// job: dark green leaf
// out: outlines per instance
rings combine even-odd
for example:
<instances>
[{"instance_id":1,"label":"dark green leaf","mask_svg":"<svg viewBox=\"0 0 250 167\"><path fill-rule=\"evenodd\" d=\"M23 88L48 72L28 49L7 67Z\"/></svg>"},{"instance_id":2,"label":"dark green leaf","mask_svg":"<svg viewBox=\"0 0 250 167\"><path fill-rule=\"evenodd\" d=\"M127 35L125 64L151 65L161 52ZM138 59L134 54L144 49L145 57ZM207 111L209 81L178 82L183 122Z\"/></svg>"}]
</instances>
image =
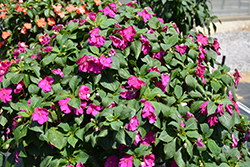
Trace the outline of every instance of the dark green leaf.
<instances>
[{"instance_id":1,"label":"dark green leaf","mask_svg":"<svg viewBox=\"0 0 250 167\"><path fill-rule=\"evenodd\" d=\"M141 41L137 40L135 42L134 40L131 44L131 50L132 50L134 54L136 59L138 59L141 52L142 46L142 45Z\"/></svg>"},{"instance_id":2,"label":"dark green leaf","mask_svg":"<svg viewBox=\"0 0 250 167\"><path fill-rule=\"evenodd\" d=\"M73 108L80 109L81 101L79 98L74 98L70 99L70 101L68 103L68 105L72 106Z\"/></svg>"},{"instance_id":3,"label":"dark green leaf","mask_svg":"<svg viewBox=\"0 0 250 167\"><path fill-rule=\"evenodd\" d=\"M48 139L50 143L60 150L65 147L67 143L67 139L64 134L63 134L56 129L57 128L53 127L49 129L47 133L48 133Z\"/></svg>"},{"instance_id":4,"label":"dark green leaf","mask_svg":"<svg viewBox=\"0 0 250 167\"><path fill-rule=\"evenodd\" d=\"M168 144L164 144L164 152L166 156L166 159L172 158L174 155L176 151L176 138L174 139L169 143Z\"/></svg>"},{"instance_id":5,"label":"dark green leaf","mask_svg":"<svg viewBox=\"0 0 250 167\"><path fill-rule=\"evenodd\" d=\"M196 118L189 118L187 122L186 121L185 130L194 130L198 129L197 125Z\"/></svg>"},{"instance_id":6,"label":"dark green leaf","mask_svg":"<svg viewBox=\"0 0 250 167\"><path fill-rule=\"evenodd\" d=\"M193 76L189 75L187 75L185 79L186 84L191 87L191 88L196 89L197 81Z\"/></svg>"},{"instance_id":7,"label":"dark green leaf","mask_svg":"<svg viewBox=\"0 0 250 167\"><path fill-rule=\"evenodd\" d=\"M48 156L44 158L40 165L40 166L47 167L49 165L53 158L53 156Z\"/></svg>"},{"instance_id":8,"label":"dark green leaf","mask_svg":"<svg viewBox=\"0 0 250 167\"><path fill-rule=\"evenodd\" d=\"M220 154L221 150L221 148L216 144L214 140L210 139L207 140L208 144L208 147L212 153L216 155L217 156Z\"/></svg>"}]
</instances>

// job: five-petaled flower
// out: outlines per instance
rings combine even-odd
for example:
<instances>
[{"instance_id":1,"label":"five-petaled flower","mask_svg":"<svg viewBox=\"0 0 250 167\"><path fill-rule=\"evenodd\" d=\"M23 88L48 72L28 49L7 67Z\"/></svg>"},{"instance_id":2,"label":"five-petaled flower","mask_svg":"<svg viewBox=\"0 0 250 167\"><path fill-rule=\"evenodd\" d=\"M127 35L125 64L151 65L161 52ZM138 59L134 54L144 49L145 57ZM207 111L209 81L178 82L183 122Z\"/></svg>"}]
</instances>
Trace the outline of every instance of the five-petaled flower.
<instances>
[{"instance_id":1,"label":"five-petaled flower","mask_svg":"<svg viewBox=\"0 0 250 167\"><path fill-rule=\"evenodd\" d=\"M45 92L50 92L52 88L51 85L54 81L55 80L51 77L47 76L45 78L39 81L38 86Z\"/></svg>"},{"instance_id":2,"label":"five-petaled flower","mask_svg":"<svg viewBox=\"0 0 250 167\"><path fill-rule=\"evenodd\" d=\"M33 117L33 121L37 121L39 124L43 124L49 120L49 116L48 118L49 111L45 108L36 107L34 112L32 116Z\"/></svg>"},{"instance_id":3,"label":"five-petaled flower","mask_svg":"<svg viewBox=\"0 0 250 167\"><path fill-rule=\"evenodd\" d=\"M2 88L0 91L0 100L1 98L3 102L6 103L11 101L12 99L12 94L11 96L12 90L11 88Z\"/></svg>"}]
</instances>

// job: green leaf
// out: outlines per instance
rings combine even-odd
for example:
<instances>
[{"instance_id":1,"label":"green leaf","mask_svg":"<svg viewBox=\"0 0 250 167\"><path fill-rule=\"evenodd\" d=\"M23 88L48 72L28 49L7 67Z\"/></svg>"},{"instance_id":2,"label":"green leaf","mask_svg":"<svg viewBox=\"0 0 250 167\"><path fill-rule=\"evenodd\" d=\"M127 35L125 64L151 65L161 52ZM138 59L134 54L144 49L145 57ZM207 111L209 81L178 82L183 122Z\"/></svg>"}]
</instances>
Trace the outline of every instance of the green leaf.
<instances>
[{"instance_id":1,"label":"green leaf","mask_svg":"<svg viewBox=\"0 0 250 167\"><path fill-rule=\"evenodd\" d=\"M173 137L168 134L167 131L162 131L159 137L159 139L163 141L168 143L169 142L173 140Z\"/></svg>"},{"instance_id":2,"label":"green leaf","mask_svg":"<svg viewBox=\"0 0 250 167\"><path fill-rule=\"evenodd\" d=\"M182 97L183 91L183 90L181 86L180 85L176 85L178 86L175 86L174 90L175 96L176 94L177 99L180 99L181 95Z\"/></svg>"},{"instance_id":3,"label":"green leaf","mask_svg":"<svg viewBox=\"0 0 250 167\"><path fill-rule=\"evenodd\" d=\"M197 131L188 131L187 130L186 135L191 138L196 138L197 140L200 136L200 135Z\"/></svg>"},{"instance_id":4,"label":"green leaf","mask_svg":"<svg viewBox=\"0 0 250 167\"><path fill-rule=\"evenodd\" d=\"M207 140L208 146L208 147L212 153L216 155L217 157L221 152L221 148L216 144L214 140L210 139Z\"/></svg>"},{"instance_id":5,"label":"green leaf","mask_svg":"<svg viewBox=\"0 0 250 167\"><path fill-rule=\"evenodd\" d=\"M107 28L112 25L114 25L114 23L118 22L114 19L110 19L112 18L108 19L101 23L100 27L103 29Z\"/></svg>"},{"instance_id":6,"label":"green leaf","mask_svg":"<svg viewBox=\"0 0 250 167\"><path fill-rule=\"evenodd\" d=\"M110 57L112 58L111 69L114 69L119 70L120 68L120 62L119 58L115 55L115 56Z\"/></svg>"},{"instance_id":7,"label":"green leaf","mask_svg":"<svg viewBox=\"0 0 250 167\"><path fill-rule=\"evenodd\" d=\"M131 77L129 71L127 69L121 68L119 69L118 70L118 74L119 74L121 78L125 79L129 79L127 78Z\"/></svg>"},{"instance_id":8,"label":"green leaf","mask_svg":"<svg viewBox=\"0 0 250 167\"><path fill-rule=\"evenodd\" d=\"M60 150L64 148L65 147L67 143L67 139L64 134L63 134L60 132L54 127L51 128L47 131L48 135L48 141L53 145Z\"/></svg>"},{"instance_id":9,"label":"green leaf","mask_svg":"<svg viewBox=\"0 0 250 167\"><path fill-rule=\"evenodd\" d=\"M232 128L235 124L234 117L233 117L227 112L226 111L223 115L218 118L220 123L226 128L229 130L233 129Z\"/></svg>"},{"instance_id":10,"label":"green leaf","mask_svg":"<svg viewBox=\"0 0 250 167\"><path fill-rule=\"evenodd\" d=\"M102 75L102 77L100 83L103 87L113 92L115 92L118 88L120 85L118 81L114 79L111 73L109 72L107 72L106 75Z\"/></svg>"},{"instance_id":11,"label":"green leaf","mask_svg":"<svg viewBox=\"0 0 250 167\"><path fill-rule=\"evenodd\" d=\"M14 74L11 79L11 81L13 84L17 84L22 80L24 75L22 74Z\"/></svg>"},{"instance_id":12,"label":"green leaf","mask_svg":"<svg viewBox=\"0 0 250 167\"><path fill-rule=\"evenodd\" d=\"M44 158L40 165L40 166L47 167L49 165L53 158L53 156L48 156Z\"/></svg>"},{"instance_id":13,"label":"green leaf","mask_svg":"<svg viewBox=\"0 0 250 167\"><path fill-rule=\"evenodd\" d=\"M81 80L82 79L77 76L75 76L70 80L69 85L73 92L74 92L79 83L80 83Z\"/></svg>"},{"instance_id":14,"label":"green leaf","mask_svg":"<svg viewBox=\"0 0 250 167\"><path fill-rule=\"evenodd\" d=\"M141 145L135 149L134 152L137 157L139 157L143 156L144 158L145 155L149 155L151 152L152 151L150 146L146 145Z\"/></svg>"},{"instance_id":15,"label":"green leaf","mask_svg":"<svg viewBox=\"0 0 250 167\"><path fill-rule=\"evenodd\" d=\"M17 141L23 137L27 135L27 133L28 127L26 126L21 125L19 126L15 129L13 133L14 135L15 140Z\"/></svg>"},{"instance_id":16,"label":"green leaf","mask_svg":"<svg viewBox=\"0 0 250 167\"><path fill-rule=\"evenodd\" d=\"M0 124L4 127L8 121L2 114L0 117Z\"/></svg>"},{"instance_id":17,"label":"green leaf","mask_svg":"<svg viewBox=\"0 0 250 167\"><path fill-rule=\"evenodd\" d=\"M67 140L70 145L74 148L75 148L75 146L78 141L78 139L73 135L75 134L73 134L69 136Z\"/></svg>"},{"instance_id":18,"label":"green leaf","mask_svg":"<svg viewBox=\"0 0 250 167\"><path fill-rule=\"evenodd\" d=\"M103 98L102 99L102 103L104 107L106 107L110 106L113 102L114 101L113 98L105 97Z\"/></svg>"},{"instance_id":19,"label":"green leaf","mask_svg":"<svg viewBox=\"0 0 250 167\"><path fill-rule=\"evenodd\" d=\"M57 54L52 53L52 54L45 56L42 60L43 66L46 66L52 62L57 56Z\"/></svg>"},{"instance_id":20,"label":"green leaf","mask_svg":"<svg viewBox=\"0 0 250 167\"><path fill-rule=\"evenodd\" d=\"M164 52L165 51L176 44L177 43L179 38L178 39L178 35L174 35L169 38L167 39L164 39L165 44L163 50L164 48Z\"/></svg>"},{"instance_id":21,"label":"green leaf","mask_svg":"<svg viewBox=\"0 0 250 167\"><path fill-rule=\"evenodd\" d=\"M165 158L168 159L172 158L174 155L176 151L176 137L175 139L170 142L171 143L164 144L164 152L166 156Z\"/></svg>"},{"instance_id":22,"label":"green leaf","mask_svg":"<svg viewBox=\"0 0 250 167\"><path fill-rule=\"evenodd\" d=\"M153 43L152 46L152 51L151 49L152 53L156 53L161 51L161 48L159 44L157 43Z\"/></svg>"},{"instance_id":23,"label":"green leaf","mask_svg":"<svg viewBox=\"0 0 250 167\"><path fill-rule=\"evenodd\" d=\"M194 130L198 129L197 125L196 118L189 118L186 123L185 128L185 130Z\"/></svg>"},{"instance_id":24,"label":"green leaf","mask_svg":"<svg viewBox=\"0 0 250 167\"><path fill-rule=\"evenodd\" d=\"M207 108L208 116L214 114L216 112L217 108L217 107L214 102L210 101L209 102L207 106Z\"/></svg>"},{"instance_id":25,"label":"green leaf","mask_svg":"<svg viewBox=\"0 0 250 167\"><path fill-rule=\"evenodd\" d=\"M123 122L121 121L115 121L111 122L111 124L112 129L113 129L117 131L119 131L119 130L123 124Z\"/></svg>"},{"instance_id":26,"label":"green leaf","mask_svg":"<svg viewBox=\"0 0 250 167\"><path fill-rule=\"evenodd\" d=\"M61 127L65 132L69 132L71 129L68 123L63 123L63 122L59 124L58 127Z\"/></svg>"},{"instance_id":27,"label":"green leaf","mask_svg":"<svg viewBox=\"0 0 250 167\"><path fill-rule=\"evenodd\" d=\"M179 167L185 167L186 164L183 159L184 157L182 149L183 149L182 146L181 149L180 147L178 151L174 153L174 159L176 163Z\"/></svg>"},{"instance_id":28,"label":"green leaf","mask_svg":"<svg viewBox=\"0 0 250 167\"><path fill-rule=\"evenodd\" d=\"M191 88L196 89L197 81L193 76L189 75L187 75L185 79L186 84L191 87Z\"/></svg>"},{"instance_id":29,"label":"green leaf","mask_svg":"<svg viewBox=\"0 0 250 167\"><path fill-rule=\"evenodd\" d=\"M93 53L98 55L99 53L99 49L95 46L89 46L89 47L92 52Z\"/></svg>"},{"instance_id":30,"label":"green leaf","mask_svg":"<svg viewBox=\"0 0 250 167\"><path fill-rule=\"evenodd\" d=\"M115 139L118 143L126 145L125 135L125 131L122 129L120 130L119 130L115 136Z\"/></svg>"},{"instance_id":31,"label":"green leaf","mask_svg":"<svg viewBox=\"0 0 250 167\"><path fill-rule=\"evenodd\" d=\"M29 93L34 94L38 94L38 93L40 89L41 88L34 84L31 84L28 88Z\"/></svg>"},{"instance_id":32,"label":"green leaf","mask_svg":"<svg viewBox=\"0 0 250 167\"><path fill-rule=\"evenodd\" d=\"M159 21L156 17L151 17L148 22L148 24L151 28L156 29L157 29L158 26L160 22Z\"/></svg>"},{"instance_id":33,"label":"green leaf","mask_svg":"<svg viewBox=\"0 0 250 167\"><path fill-rule=\"evenodd\" d=\"M68 103L68 105L72 106L72 107L80 110L81 100L78 98L74 98L70 99L70 101Z\"/></svg>"},{"instance_id":34,"label":"green leaf","mask_svg":"<svg viewBox=\"0 0 250 167\"><path fill-rule=\"evenodd\" d=\"M79 23L74 22L70 22L67 26L67 29L65 29L69 31L72 32L79 27Z\"/></svg>"},{"instance_id":35,"label":"green leaf","mask_svg":"<svg viewBox=\"0 0 250 167\"><path fill-rule=\"evenodd\" d=\"M20 116L27 118L31 116L25 112L21 112L23 111L19 112L18 111L17 115L22 115Z\"/></svg>"},{"instance_id":36,"label":"green leaf","mask_svg":"<svg viewBox=\"0 0 250 167\"><path fill-rule=\"evenodd\" d=\"M142 45L141 41L137 40L132 42L130 48L131 46L131 50L132 50L134 54L136 59L138 59L141 52L142 46Z\"/></svg>"},{"instance_id":37,"label":"green leaf","mask_svg":"<svg viewBox=\"0 0 250 167\"><path fill-rule=\"evenodd\" d=\"M215 93L218 92L218 91L221 87L221 85L216 81L211 81L211 85L215 92Z\"/></svg>"},{"instance_id":38,"label":"green leaf","mask_svg":"<svg viewBox=\"0 0 250 167\"><path fill-rule=\"evenodd\" d=\"M84 164L85 164L89 157L90 156L86 153L82 151L80 151L75 158L75 159L77 163L82 162Z\"/></svg>"},{"instance_id":39,"label":"green leaf","mask_svg":"<svg viewBox=\"0 0 250 167\"><path fill-rule=\"evenodd\" d=\"M187 139L186 141L185 139L186 143L186 149L188 153L190 156L191 157L193 157L193 146L191 142Z\"/></svg>"}]
</instances>

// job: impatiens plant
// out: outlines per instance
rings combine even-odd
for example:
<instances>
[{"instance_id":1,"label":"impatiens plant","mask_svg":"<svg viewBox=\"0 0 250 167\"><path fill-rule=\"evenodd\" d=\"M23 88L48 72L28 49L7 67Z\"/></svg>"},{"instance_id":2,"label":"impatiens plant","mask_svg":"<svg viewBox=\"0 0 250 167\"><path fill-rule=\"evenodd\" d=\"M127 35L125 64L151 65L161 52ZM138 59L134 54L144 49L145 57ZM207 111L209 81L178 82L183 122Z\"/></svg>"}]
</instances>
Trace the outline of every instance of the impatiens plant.
<instances>
[{"instance_id":1,"label":"impatiens plant","mask_svg":"<svg viewBox=\"0 0 250 167\"><path fill-rule=\"evenodd\" d=\"M247 166L250 162L248 144L250 132L248 118L240 113L234 92L232 87L237 85L241 76L237 70L233 77L228 74L230 69L216 61L219 50L219 43L215 39L191 32L185 38L179 35L178 26L174 23L164 23L163 19L155 17L150 8L140 9L133 1L126 5L122 5L115 1L90 0L86 1L77 0L65 1L26 1L18 0L0 4L1 45L0 86L0 124L1 128L0 139L0 165L6 162L6 167L13 166L22 158L24 166L46 166L53 167L62 166L91 167L95 166L114 167L122 167L185 166ZM5 162L4 152L11 153Z\"/></svg>"}]
</instances>

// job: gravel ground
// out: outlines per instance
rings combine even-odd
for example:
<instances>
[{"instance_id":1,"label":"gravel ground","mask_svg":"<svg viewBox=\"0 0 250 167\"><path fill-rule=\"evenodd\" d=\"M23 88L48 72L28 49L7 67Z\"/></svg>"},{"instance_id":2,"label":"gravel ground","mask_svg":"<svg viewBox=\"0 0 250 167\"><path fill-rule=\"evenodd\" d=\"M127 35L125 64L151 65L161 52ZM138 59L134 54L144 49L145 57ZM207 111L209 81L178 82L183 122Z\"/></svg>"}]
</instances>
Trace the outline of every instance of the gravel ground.
<instances>
[{"instance_id":1,"label":"gravel ground","mask_svg":"<svg viewBox=\"0 0 250 167\"><path fill-rule=\"evenodd\" d=\"M218 56L217 60L220 62L222 61L222 56L224 55L226 56L225 65L227 65L231 69L230 73L234 73L234 69L236 68L238 69L240 73L245 72L250 72L250 31L234 31L230 32L224 32L212 34L211 37L216 38L220 44L221 50L220 48L221 56Z\"/></svg>"}]
</instances>

